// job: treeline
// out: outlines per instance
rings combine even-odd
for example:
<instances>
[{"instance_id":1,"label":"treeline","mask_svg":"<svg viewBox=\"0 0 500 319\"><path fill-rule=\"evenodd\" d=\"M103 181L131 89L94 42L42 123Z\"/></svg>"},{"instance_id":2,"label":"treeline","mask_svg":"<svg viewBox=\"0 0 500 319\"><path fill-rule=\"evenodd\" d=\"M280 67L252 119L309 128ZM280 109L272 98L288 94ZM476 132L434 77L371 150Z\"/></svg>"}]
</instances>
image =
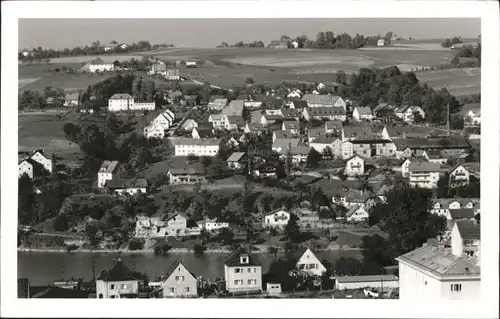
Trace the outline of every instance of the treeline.
<instances>
[{"instance_id":1,"label":"treeline","mask_svg":"<svg viewBox=\"0 0 500 319\"><path fill-rule=\"evenodd\" d=\"M449 48L456 44L463 43L461 37L458 37L456 36L452 38L446 38L441 44L441 46L445 48Z\"/></svg>"},{"instance_id":2,"label":"treeline","mask_svg":"<svg viewBox=\"0 0 500 319\"><path fill-rule=\"evenodd\" d=\"M316 40L311 40L305 35L298 36L294 38L291 38L285 35L281 36L281 40L297 41L299 48L333 49L357 49L366 46L376 46L378 41L383 38L386 44L390 44L391 38L393 37L393 33L389 31L385 36L364 36L357 33L354 37L345 32L340 34L335 35L332 31L322 31L317 33Z\"/></svg>"},{"instance_id":3,"label":"treeline","mask_svg":"<svg viewBox=\"0 0 500 319\"><path fill-rule=\"evenodd\" d=\"M79 46L72 48L66 48L59 50L42 48L40 46L31 50L27 49L20 52L18 57L22 60L32 60L63 57L74 56L97 55L106 54L121 53L140 52L144 51L155 50L161 47L173 47L173 44L155 44L151 45L149 41L140 40L137 43L127 44L121 48L116 41L111 41L109 44L115 46L109 50L104 49L109 45L103 45L98 41L92 43L91 45ZM22 55L26 51L31 53L27 56Z\"/></svg>"}]
</instances>

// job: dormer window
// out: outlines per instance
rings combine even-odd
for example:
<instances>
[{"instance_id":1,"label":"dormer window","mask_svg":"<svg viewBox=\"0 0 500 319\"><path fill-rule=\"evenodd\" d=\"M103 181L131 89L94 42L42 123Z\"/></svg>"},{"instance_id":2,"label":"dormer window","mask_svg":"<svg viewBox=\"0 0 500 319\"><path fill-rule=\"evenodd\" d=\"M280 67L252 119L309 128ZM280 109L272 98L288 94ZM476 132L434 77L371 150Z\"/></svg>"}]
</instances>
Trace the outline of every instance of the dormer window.
<instances>
[{"instance_id":1,"label":"dormer window","mask_svg":"<svg viewBox=\"0 0 500 319\"><path fill-rule=\"evenodd\" d=\"M249 259L248 255L244 255L240 256L240 263L243 264L247 264L249 263Z\"/></svg>"}]
</instances>

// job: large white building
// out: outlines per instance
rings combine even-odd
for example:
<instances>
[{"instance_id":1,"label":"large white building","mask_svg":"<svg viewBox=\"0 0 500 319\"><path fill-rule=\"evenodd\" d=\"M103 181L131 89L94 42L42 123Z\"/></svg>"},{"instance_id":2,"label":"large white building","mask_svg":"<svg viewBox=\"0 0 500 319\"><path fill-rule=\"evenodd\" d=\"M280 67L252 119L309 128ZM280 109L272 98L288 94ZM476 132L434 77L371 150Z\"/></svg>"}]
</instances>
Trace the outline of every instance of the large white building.
<instances>
[{"instance_id":1,"label":"large white building","mask_svg":"<svg viewBox=\"0 0 500 319\"><path fill-rule=\"evenodd\" d=\"M169 110L165 110L165 111L156 117L149 125L144 128L144 134L146 138L164 138L166 129L167 130L172 126L175 119L175 116L173 112Z\"/></svg>"},{"instance_id":2,"label":"large white building","mask_svg":"<svg viewBox=\"0 0 500 319\"><path fill-rule=\"evenodd\" d=\"M96 279L96 294L98 299L105 299L109 298L113 299L128 298L137 298L139 289L139 281L132 273L126 265L119 259L111 270L102 270L98 277Z\"/></svg>"},{"instance_id":3,"label":"large white building","mask_svg":"<svg viewBox=\"0 0 500 319\"><path fill-rule=\"evenodd\" d=\"M437 188L437 184L439 180L441 173L441 168L440 164L436 163L422 162L412 162L409 166L409 181L411 186L416 187L432 189L433 188Z\"/></svg>"},{"instance_id":4,"label":"large white building","mask_svg":"<svg viewBox=\"0 0 500 319\"><path fill-rule=\"evenodd\" d=\"M133 97L129 94L125 93L117 93L110 98L108 102L108 109L110 112L131 111L140 111L147 110L151 111L155 110L155 102L145 102L143 103L135 102Z\"/></svg>"},{"instance_id":5,"label":"large white building","mask_svg":"<svg viewBox=\"0 0 500 319\"><path fill-rule=\"evenodd\" d=\"M258 293L262 291L262 265L255 257L251 255L243 248L240 248L232 253L226 261L224 265L226 290L231 293Z\"/></svg>"},{"instance_id":6,"label":"large white building","mask_svg":"<svg viewBox=\"0 0 500 319\"><path fill-rule=\"evenodd\" d=\"M201 156L207 156L211 157L216 156L219 150L220 140L213 138L203 138L199 139L189 138L178 138L172 139L175 149L175 156L186 156L190 155Z\"/></svg>"},{"instance_id":7,"label":"large white building","mask_svg":"<svg viewBox=\"0 0 500 319\"><path fill-rule=\"evenodd\" d=\"M324 95L314 94L305 94L302 98L302 100L306 101L308 105L308 107L314 108L315 107L342 107L345 111L346 107L346 102L339 96Z\"/></svg>"},{"instance_id":8,"label":"large white building","mask_svg":"<svg viewBox=\"0 0 500 319\"><path fill-rule=\"evenodd\" d=\"M455 224L452 234L452 248L443 248L434 240L430 240L422 246L395 259L399 262L399 291L400 299L404 301L413 301L426 300L430 301L443 300L477 300L481 298L479 253L480 247L479 237L480 231L479 225L473 221L468 222L459 221Z\"/></svg>"}]
</instances>

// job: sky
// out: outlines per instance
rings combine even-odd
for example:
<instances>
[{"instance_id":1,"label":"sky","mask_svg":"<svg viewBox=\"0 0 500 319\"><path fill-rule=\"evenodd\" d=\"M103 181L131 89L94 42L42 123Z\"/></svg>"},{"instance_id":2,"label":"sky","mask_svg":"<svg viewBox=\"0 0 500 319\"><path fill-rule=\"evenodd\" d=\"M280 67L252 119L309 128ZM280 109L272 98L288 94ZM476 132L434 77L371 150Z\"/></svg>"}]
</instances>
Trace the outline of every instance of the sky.
<instances>
[{"instance_id":1,"label":"sky","mask_svg":"<svg viewBox=\"0 0 500 319\"><path fill-rule=\"evenodd\" d=\"M118 42L131 43L146 39L152 44L173 44L177 47L214 47L224 41L231 44L241 41L248 42L260 40L267 44L272 40L278 39L283 34L293 37L303 34L314 40L318 31L331 31L335 34L346 32L353 36L357 33L365 35L383 35L389 31L401 36L410 36L414 38L437 39L455 36L461 36L465 38L475 38L480 32L480 18L467 18L340 18L328 19L19 19L19 48L39 47L58 49L62 48L88 45L97 40L103 45L113 40Z\"/></svg>"}]
</instances>

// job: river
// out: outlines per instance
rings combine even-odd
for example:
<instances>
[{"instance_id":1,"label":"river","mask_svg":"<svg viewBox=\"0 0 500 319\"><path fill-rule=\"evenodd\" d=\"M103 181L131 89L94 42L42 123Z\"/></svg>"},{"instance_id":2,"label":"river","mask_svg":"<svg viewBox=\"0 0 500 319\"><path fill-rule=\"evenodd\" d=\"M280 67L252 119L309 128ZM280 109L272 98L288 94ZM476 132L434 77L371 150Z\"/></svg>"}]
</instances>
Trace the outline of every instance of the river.
<instances>
[{"instance_id":1,"label":"river","mask_svg":"<svg viewBox=\"0 0 500 319\"><path fill-rule=\"evenodd\" d=\"M192 253L171 253L166 256L155 256L151 253L137 254L91 253L32 252L18 251L18 278L29 278L31 285L47 285L59 280L66 280L72 277L87 280L92 279L92 265L95 261L96 277L102 269L111 268L113 263L113 259L120 257L131 270L145 272L151 281L165 272L172 262L178 260L197 276L203 276L206 280L224 276L224 262L229 254L215 253L206 253L201 256L196 256ZM323 251L315 253L319 259L334 263L339 257L361 257L361 251L350 250L352 251ZM275 256L268 253L260 253L255 255L262 265L264 274Z\"/></svg>"}]
</instances>

